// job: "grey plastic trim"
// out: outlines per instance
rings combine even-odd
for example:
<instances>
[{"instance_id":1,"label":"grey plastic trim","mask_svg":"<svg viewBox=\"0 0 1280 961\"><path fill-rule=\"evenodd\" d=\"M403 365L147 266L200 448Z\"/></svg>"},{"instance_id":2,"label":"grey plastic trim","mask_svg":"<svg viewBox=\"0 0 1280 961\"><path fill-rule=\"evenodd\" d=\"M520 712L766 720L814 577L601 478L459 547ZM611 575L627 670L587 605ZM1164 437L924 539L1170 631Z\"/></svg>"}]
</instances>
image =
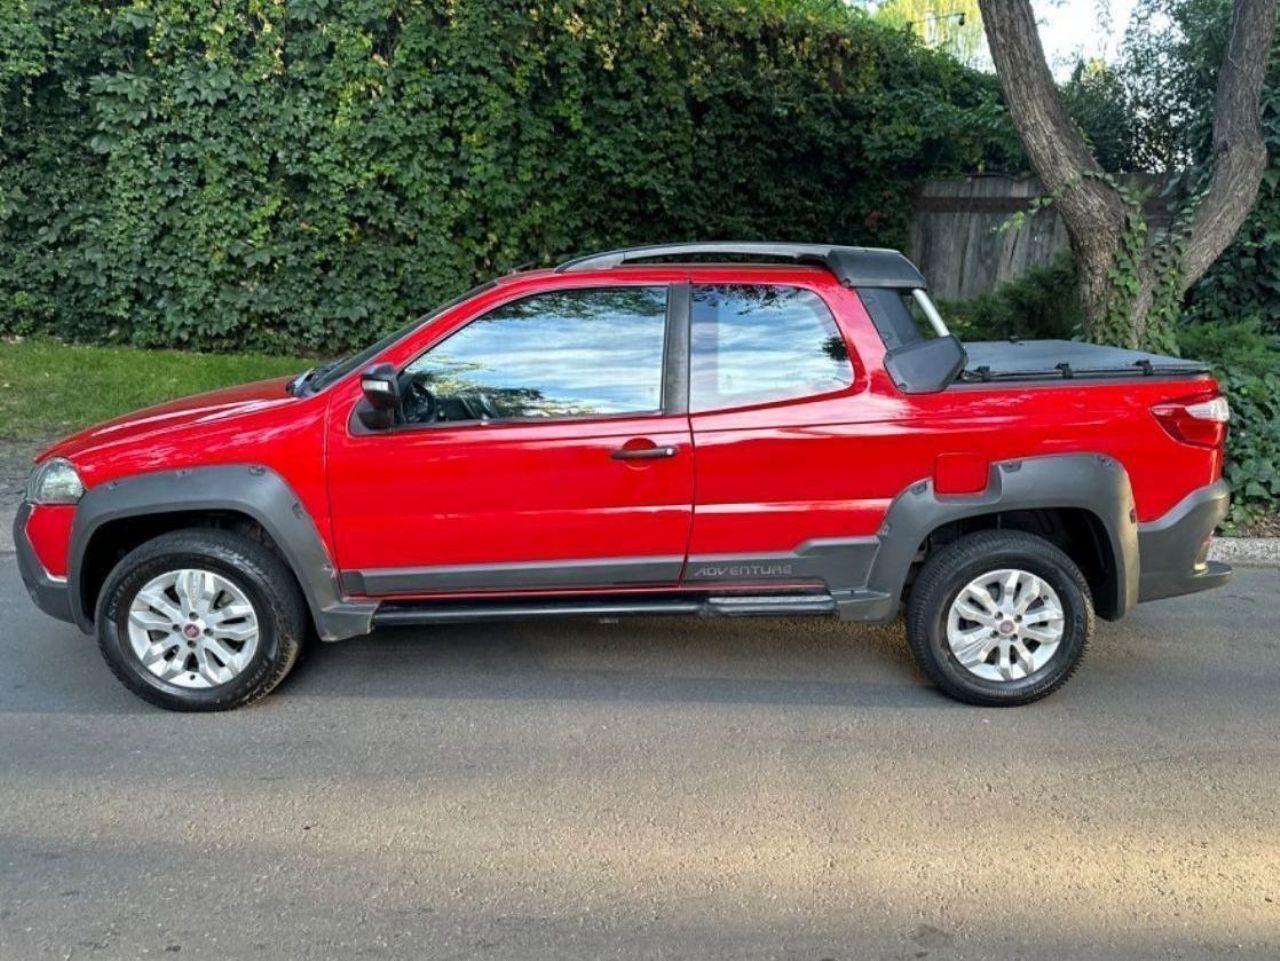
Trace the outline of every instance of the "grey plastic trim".
<instances>
[{"instance_id":1,"label":"grey plastic trim","mask_svg":"<svg viewBox=\"0 0 1280 961\"><path fill-rule=\"evenodd\" d=\"M615 597L563 597L522 600L434 601L384 604L375 616L375 626L399 626L517 620L540 617L587 617L608 618L639 616L699 615L704 617L797 616L833 614L838 608L831 595L814 593L781 593L764 595L739 594L718 596L678 595Z\"/></svg>"},{"instance_id":2,"label":"grey plastic trim","mask_svg":"<svg viewBox=\"0 0 1280 961\"><path fill-rule=\"evenodd\" d=\"M476 602L457 604L450 602L427 602L416 604L385 604L375 616L375 626L400 626L507 621L546 617L585 617L612 618L625 616L674 615L700 614L705 604L697 599L647 599L643 598L629 601L606 601L562 598L548 602L528 601Z\"/></svg>"},{"instance_id":3,"label":"grey plastic trim","mask_svg":"<svg viewBox=\"0 0 1280 961\"><path fill-rule=\"evenodd\" d=\"M953 496L936 494L931 480L921 480L899 495L890 506L880 531L880 547L865 587L870 593L889 598L890 602L875 613L875 620L887 620L895 616L904 585L921 547L931 533L949 522L991 513L1016 510L1074 508L1088 511L1102 523L1112 566L1107 579L1111 591L1095 599L1100 615L1113 619L1124 615L1137 603L1140 573L1136 514L1130 481L1123 466L1108 456L1096 454L1065 454L1012 460L992 465L986 489L975 495Z\"/></svg>"},{"instance_id":4,"label":"grey plastic trim","mask_svg":"<svg viewBox=\"0 0 1280 961\"><path fill-rule=\"evenodd\" d=\"M1141 523L1138 528L1140 537L1144 539L1171 533L1177 533L1193 515L1217 515L1216 522L1225 517L1230 505L1230 489L1225 480L1221 479L1214 483L1197 489L1187 495L1166 513L1154 521Z\"/></svg>"},{"instance_id":5,"label":"grey plastic trim","mask_svg":"<svg viewBox=\"0 0 1280 961\"><path fill-rule=\"evenodd\" d=\"M756 554L691 555L686 565L684 585L730 584L809 581L820 581L832 592L851 590L864 584L879 547L879 540L875 537L816 539L803 542L794 551Z\"/></svg>"},{"instance_id":6,"label":"grey plastic trim","mask_svg":"<svg viewBox=\"0 0 1280 961\"><path fill-rule=\"evenodd\" d=\"M717 241L641 246L624 248L585 255L562 263L555 270L560 273L614 268L636 261L687 256L750 256L818 263L828 269L843 283L850 286L887 287L907 289L924 288L926 284L918 269L897 250L832 245L742 241Z\"/></svg>"},{"instance_id":7,"label":"grey plastic trim","mask_svg":"<svg viewBox=\"0 0 1280 961\"><path fill-rule=\"evenodd\" d=\"M765 554L695 555L686 560L680 555L637 558L616 558L506 564L455 565L413 568L342 571L342 584L350 594L378 597L467 591L560 589L603 587L679 585L683 589L741 588L746 585L812 583L825 586L837 603L847 604L864 582L879 545L877 537L841 539L816 539L802 543L795 551ZM653 601L635 601L637 605L649 610ZM831 598L819 602L830 608ZM806 604L820 603L808 598Z\"/></svg>"},{"instance_id":8,"label":"grey plastic trim","mask_svg":"<svg viewBox=\"0 0 1280 961\"><path fill-rule=\"evenodd\" d=\"M689 557L683 584L690 587L707 585L740 586L744 583L820 582L829 593L834 609L842 619L875 622L891 620L896 610L896 599L866 588L867 583L881 547L881 539L877 537L815 539L804 542L794 551L765 554L695 555Z\"/></svg>"},{"instance_id":9,"label":"grey plastic trim","mask_svg":"<svg viewBox=\"0 0 1280 961\"><path fill-rule=\"evenodd\" d=\"M1138 536L1141 570L1139 601L1144 602L1210 589L1228 582L1232 572L1229 565L1207 560L1208 539L1230 510L1230 490L1224 479L1193 491L1158 520L1139 525Z\"/></svg>"},{"instance_id":10,"label":"grey plastic trim","mask_svg":"<svg viewBox=\"0 0 1280 961\"><path fill-rule=\"evenodd\" d=\"M687 283L669 285L668 290L667 320L664 347L662 406L665 414L687 414L689 409L690 359L690 319L691 285Z\"/></svg>"},{"instance_id":11,"label":"grey plastic trim","mask_svg":"<svg viewBox=\"0 0 1280 961\"><path fill-rule=\"evenodd\" d=\"M956 337L949 335L914 342L890 349L884 355L884 366L897 388L906 394L924 394L942 392L954 383L965 365L965 349Z\"/></svg>"},{"instance_id":12,"label":"grey plastic trim","mask_svg":"<svg viewBox=\"0 0 1280 961\"><path fill-rule=\"evenodd\" d=\"M403 594L496 590L516 590L653 585L674 585L678 582L684 558L678 555L635 558L582 559L501 564L446 565L425 567L352 570L342 572L342 583L349 593L374 597Z\"/></svg>"},{"instance_id":13,"label":"grey plastic trim","mask_svg":"<svg viewBox=\"0 0 1280 961\"><path fill-rule=\"evenodd\" d=\"M105 524L125 518L186 511L231 511L245 514L260 524L280 550L299 581L322 640L338 640L370 632L376 602L345 600L335 569L315 525L293 490L278 474L260 465L239 465L139 474L92 488L80 499L72 532L68 578L73 615L83 631L93 630L93 612L84 608L81 565L95 533Z\"/></svg>"}]
</instances>

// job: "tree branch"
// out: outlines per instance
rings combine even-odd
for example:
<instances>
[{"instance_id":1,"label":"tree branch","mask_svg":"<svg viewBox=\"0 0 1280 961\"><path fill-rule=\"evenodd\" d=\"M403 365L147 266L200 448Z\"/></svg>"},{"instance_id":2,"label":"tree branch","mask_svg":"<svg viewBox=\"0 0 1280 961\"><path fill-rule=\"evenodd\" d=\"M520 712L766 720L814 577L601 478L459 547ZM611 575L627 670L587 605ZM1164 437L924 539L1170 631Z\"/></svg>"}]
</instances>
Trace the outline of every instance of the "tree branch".
<instances>
[{"instance_id":1,"label":"tree branch","mask_svg":"<svg viewBox=\"0 0 1280 961\"><path fill-rule=\"evenodd\" d=\"M1259 107L1275 30L1276 0L1235 0L1229 44L1217 78L1213 141L1213 173L1209 188L1196 206L1182 260L1182 288L1183 292L1198 280L1230 244L1252 208L1267 161L1267 152L1260 132Z\"/></svg>"}]
</instances>

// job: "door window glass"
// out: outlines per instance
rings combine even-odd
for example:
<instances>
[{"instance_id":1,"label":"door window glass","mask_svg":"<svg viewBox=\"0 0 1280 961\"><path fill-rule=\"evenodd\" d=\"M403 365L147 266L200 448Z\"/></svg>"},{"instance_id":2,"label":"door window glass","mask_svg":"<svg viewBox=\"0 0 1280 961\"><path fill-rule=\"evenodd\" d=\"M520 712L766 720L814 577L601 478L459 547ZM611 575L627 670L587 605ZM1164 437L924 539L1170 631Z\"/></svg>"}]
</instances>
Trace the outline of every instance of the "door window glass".
<instances>
[{"instance_id":1,"label":"door window glass","mask_svg":"<svg viewBox=\"0 0 1280 961\"><path fill-rule=\"evenodd\" d=\"M401 386L405 419L411 423L597 416L652 412L660 410L667 301L666 287L616 287L556 291L535 295L499 307L471 322L415 360L403 373Z\"/></svg>"},{"instance_id":2,"label":"door window glass","mask_svg":"<svg viewBox=\"0 0 1280 961\"><path fill-rule=\"evenodd\" d=\"M845 343L827 306L817 294L800 288L774 285L715 285L693 287L691 307L691 410L702 411L769 402L838 391L853 383L853 369Z\"/></svg>"}]
</instances>

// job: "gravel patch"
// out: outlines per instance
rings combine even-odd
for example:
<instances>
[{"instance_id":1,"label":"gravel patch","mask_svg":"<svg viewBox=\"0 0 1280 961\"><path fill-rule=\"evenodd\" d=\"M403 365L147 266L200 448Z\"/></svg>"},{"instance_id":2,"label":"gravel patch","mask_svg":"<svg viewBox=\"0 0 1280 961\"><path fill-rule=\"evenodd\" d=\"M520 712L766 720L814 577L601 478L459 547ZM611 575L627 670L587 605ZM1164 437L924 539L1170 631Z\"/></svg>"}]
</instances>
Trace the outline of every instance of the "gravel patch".
<instances>
[{"instance_id":1,"label":"gravel patch","mask_svg":"<svg viewBox=\"0 0 1280 961\"><path fill-rule=\"evenodd\" d=\"M13 440L0 438L0 512L7 511L11 513L21 501L34 456L41 450L48 446L51 441L45 440Z\"/></svg>"},{"instance_id":2,"label":"gravel patch","mask_svg":"<svg viewBox=\"0 0 1280 961\"><path fill-rule=\"evenodd\" d=\"M12 532L13 516L23 497L33 457L49 444L49 440L22 440L0 439L0 554L13 552Z\"/></svg>"},{"instance_id":3,"label":"gravel patch","mask_svg":"<svg viewBox=\"0 0 1280 961\"><path fill-rule=\"evenodd\" d=\"M1230 537L1226 538L1215 538L1210 548L1209 559L1242 566L1280 567L1280 537Z\"/></svg>"}]
</instances>

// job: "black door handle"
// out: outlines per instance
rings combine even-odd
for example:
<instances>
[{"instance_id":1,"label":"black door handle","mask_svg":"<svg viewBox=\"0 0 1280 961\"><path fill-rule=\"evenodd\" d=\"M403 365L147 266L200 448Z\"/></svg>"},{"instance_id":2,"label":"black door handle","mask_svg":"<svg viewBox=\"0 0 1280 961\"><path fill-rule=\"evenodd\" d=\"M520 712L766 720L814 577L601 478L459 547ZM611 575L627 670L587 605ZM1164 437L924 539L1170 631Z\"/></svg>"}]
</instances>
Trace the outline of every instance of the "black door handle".
<instances>
[{"instance_id":1,"label":"black door handle","mask_svg":"<svg viewBox=\"0 0 1280 961\"><path fill-rule=\"evenodd\" d=\"M673 446L666 446L662 447L634 448L620 448L613 451L611 457L616 460L645 460L667 458L675 456L677 452L677 448Z\"/></svg>"}]
</instances>

